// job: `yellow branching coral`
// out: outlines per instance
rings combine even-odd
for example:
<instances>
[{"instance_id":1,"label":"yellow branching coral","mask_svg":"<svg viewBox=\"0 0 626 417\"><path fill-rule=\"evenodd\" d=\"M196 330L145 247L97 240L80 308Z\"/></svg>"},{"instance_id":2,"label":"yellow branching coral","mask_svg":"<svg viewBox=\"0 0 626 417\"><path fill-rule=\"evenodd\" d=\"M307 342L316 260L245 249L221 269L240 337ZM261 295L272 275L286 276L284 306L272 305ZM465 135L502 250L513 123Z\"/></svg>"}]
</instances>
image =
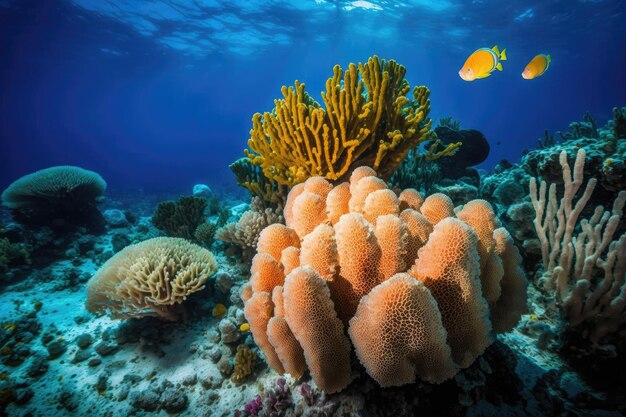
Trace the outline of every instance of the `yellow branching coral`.
<instances>
[{"instance_id":1,"label":"yellow branching coral","mask_svg":"<svg viewBox=\"0 0 626 417\"><path fill-rule=\"evenodd\" d=\"M334 75L326 81L326 91L322 93L324 109L304 91L305 85L297 81L293 87L282 86L283 99L275 100L275 108L272 112L256 113L252 119L253 124L246 154L252 163L260 167L266 177L280 184L292 186L314 176L322 176L330 180L342 179L356 166L365 165L373 167L382 178L389 178L411 148L434 137L431 130L432 120L427 118L430 109L429 90L424 86L414 87L412 101L406 96L411 87L404 78L406 68L392 60L384 61L373 55L366 63L350 64L345 73L339 65L334 66ZM453 143L441 152L429 148L429 155L434 158L452 153L459 146Z\"/></svg>"}]
</instances>

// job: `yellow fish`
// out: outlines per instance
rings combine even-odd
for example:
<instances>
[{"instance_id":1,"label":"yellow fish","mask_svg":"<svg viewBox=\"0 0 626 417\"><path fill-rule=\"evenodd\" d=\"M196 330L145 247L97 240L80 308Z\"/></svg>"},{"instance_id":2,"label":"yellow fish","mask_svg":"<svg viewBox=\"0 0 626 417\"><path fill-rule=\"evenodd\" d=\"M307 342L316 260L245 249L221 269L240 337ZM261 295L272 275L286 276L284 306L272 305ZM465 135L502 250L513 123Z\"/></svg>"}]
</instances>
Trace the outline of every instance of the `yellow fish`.
<instances>
[{"instance_id":1,"label":"yellow fish","mask_svg":"<svg viewBox=\"0 0 626 417\"><path fill-rule=\"evenodd\" d=\"M497 45L490 49L488 48L482 48L477 50L470 55L462 68L459 72L461 78L466 81L472 81L476 79L486 78L496 69L502 72L503 68L501 62L507 60L506 49L499 51Z\"/></svg>"},{"instance_id":2,"label":"yellow fish","mask_svg":"<svg viewBox=\"0 0 626 417\"><path fill-rule=\"evenodd\" d=\"M240 326L239 330L243 332L248 331L250 330L250 326L249 323L244 323Z\"/></svg>"},{"instance_id":3,"label":"yellow fish","mask_svg":"<svg viewBox=\"0 0 626 417\"><path fill-rule=\"evenodd\" d=\"M221 316L225 314L227 310L225 306L222 304L218 304L213 308L212 313L213 317L217 317Z\"/></svg>"},{"instance_id":4,"label":"yellow fish","mask_svg":"<svg viewBox=\"0 0 626 417\"><path fill-rule=\"evenodd\" d=\"M538 54L527 65L522 73L522 77L525 79L533 79L542 75L547 71L551 62L551 55Z\"/></svg>"}]
</instances>

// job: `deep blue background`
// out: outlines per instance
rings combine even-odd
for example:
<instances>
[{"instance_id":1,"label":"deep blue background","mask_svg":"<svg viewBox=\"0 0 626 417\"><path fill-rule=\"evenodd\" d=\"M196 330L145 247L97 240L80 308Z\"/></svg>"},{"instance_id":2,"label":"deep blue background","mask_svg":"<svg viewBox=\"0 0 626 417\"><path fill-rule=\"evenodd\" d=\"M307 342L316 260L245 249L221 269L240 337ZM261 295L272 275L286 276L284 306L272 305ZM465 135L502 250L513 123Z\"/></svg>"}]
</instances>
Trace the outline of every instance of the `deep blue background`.
<instances>
[{"instance_id":1,"label":"deep blue background","mask_svg":"<svg viewBox=\"0 0 626 417\"><path fill-rule=\"evenodd\" d=\"M334 64L362 61L372 54L394 59L407 67L410 84L425 84L431 89L432 117L455 116L464 127L482 130L492 144L492 153L484 167L490 168L502 158L518 161L524 148L534 147L545 129L562 130L588 110L602 125L610 118L612 106L626 106L626 5L625 1L507 2L467 2L470 6L455 9L454 15L434 17L408 9L393 18L368 11L337 14L315 26L303 16L273 9L277 18L301 26L287 45L268 45L249 55L239 55L222 51L190 56L160 44L123 23L59 0L5 2L0 9L0 190L21 175L53 165L72 164L98 171L114 189L142 188L148 190L188 189L198 181L218 187L235 183L227 165L244 154L253 112L270 110L282 84L292 84L295 79L305 82L308 90L317 100ZM471 51L496 44L508 50L509 60L503 63L505 70L486 79L467 84L456 74ZM525 65L537 53L551 53L554 63L543 77L527 82L520 75ZM534 3L534 17L515 24L513 18ZM462 28L464 35L454 41L442 35L444 30ZM393 25L393 37L378 33ZM317 33L324 33L328 40L311 40ZM430 23L429 36L417 36Z\"/></svg>"}]
</instances>

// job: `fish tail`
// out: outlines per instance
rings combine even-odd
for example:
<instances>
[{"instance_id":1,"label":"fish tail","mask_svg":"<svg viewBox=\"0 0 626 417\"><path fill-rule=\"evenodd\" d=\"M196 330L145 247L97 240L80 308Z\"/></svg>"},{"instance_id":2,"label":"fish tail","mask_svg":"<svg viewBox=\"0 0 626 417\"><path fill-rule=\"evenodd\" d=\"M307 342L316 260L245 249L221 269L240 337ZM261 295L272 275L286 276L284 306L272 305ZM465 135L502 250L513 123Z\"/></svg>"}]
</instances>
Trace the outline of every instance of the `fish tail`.
<instances>
[{"instance_id":1,"label":"fish tail","mask_svg":"<svg viewBox=\"0 0 626 417\"><path fill-rule=\"evenodd\" d=\"M546 57L548 65L551 63L551 57L549 53L547 56L546 54Z\"/></svg>"},{"instance_id":2,"label":"fish tail","mask_svg":"<svg viewBox=\"0 0 626 417\"><path fill-rule=\"evenodd\" d=\"M507 60L506 49L505 47L501 52L499 56L499 59L502 61Z\"/></svg>"}]
</instances>

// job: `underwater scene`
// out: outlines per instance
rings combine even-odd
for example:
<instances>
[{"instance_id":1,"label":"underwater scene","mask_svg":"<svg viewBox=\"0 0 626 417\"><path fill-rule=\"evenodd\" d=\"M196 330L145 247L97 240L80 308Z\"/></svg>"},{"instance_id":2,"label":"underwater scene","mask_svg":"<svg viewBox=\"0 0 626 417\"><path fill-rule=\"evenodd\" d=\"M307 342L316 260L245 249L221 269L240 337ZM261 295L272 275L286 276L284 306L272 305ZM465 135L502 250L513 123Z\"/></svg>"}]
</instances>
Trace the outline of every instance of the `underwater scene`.
<instances>
[{"instance_id":1,"label":"underwater scene","mask_svg":"<svg viewBox=\"0 0 626 417\"><path fill-rule=\"evenodd\" d=\"M292 417L508 416L619 417L626 411L626 0L291 0L0 0L0 416L32 417L89 416Z\"/></svg>"}]
</instances>

